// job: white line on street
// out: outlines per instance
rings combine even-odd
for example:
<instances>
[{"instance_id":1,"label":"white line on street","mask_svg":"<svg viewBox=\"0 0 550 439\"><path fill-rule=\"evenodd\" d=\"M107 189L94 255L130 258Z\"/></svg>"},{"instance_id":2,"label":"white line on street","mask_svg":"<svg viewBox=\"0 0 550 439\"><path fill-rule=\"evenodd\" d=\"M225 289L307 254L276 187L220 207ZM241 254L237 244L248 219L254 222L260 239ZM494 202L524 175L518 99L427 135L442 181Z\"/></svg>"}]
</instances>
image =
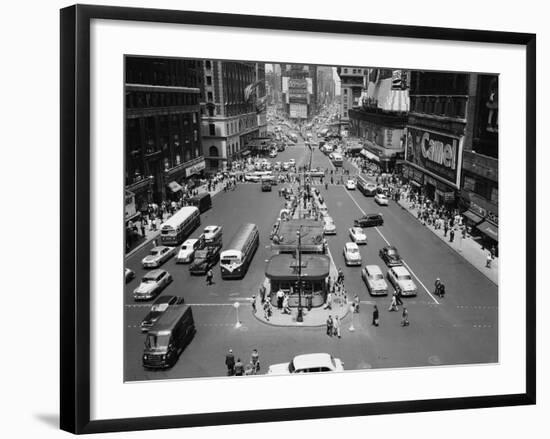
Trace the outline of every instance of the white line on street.
<instances>
[{"instance_id":1,"label":"white line on street","mask_svg":"<svg viewBox=\"0 0 550 439\"><path fill-rule=\"evenodd\" d=\"M439 305L439 303L426 287L420 279L413 271L403 259L403 263L411 273L418 281L422 287L423 287L426 292L432 299L435 303ZM345 190L345 191L361 212L362 212L364 216L366 213L360 206L358 203L348 190ZM390 243L382 233L377 226L375 229L382 238L385 241L387 245L391 245Z\"/></svg>"}]
</instances>

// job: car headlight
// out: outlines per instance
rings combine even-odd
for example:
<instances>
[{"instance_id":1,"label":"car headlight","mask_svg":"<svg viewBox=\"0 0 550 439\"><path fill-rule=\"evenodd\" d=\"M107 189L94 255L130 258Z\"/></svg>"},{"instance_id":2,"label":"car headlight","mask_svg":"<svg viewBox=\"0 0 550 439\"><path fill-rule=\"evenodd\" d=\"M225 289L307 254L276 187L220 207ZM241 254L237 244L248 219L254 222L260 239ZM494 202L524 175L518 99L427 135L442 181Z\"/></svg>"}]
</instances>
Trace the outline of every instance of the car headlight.
<instances>
[{"instance_id":1,"label":"car headlight","mask_svg":"<svg viewBox=\"0 0 550 439\"><path fill-rule=\"evenodd\" d=\"M147 354L146 356L145 354L143 357L144 360L147 360L148 358Z\"/></svg>"}]
</instances>

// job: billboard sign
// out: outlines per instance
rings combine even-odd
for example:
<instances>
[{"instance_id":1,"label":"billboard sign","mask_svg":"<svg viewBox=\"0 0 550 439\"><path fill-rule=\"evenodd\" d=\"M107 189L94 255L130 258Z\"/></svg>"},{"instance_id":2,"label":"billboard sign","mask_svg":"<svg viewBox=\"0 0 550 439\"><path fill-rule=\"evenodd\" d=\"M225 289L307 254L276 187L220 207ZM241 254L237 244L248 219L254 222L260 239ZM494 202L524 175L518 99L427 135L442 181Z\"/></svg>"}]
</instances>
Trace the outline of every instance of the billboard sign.
<instances>
[{"instance_id":1,"label":"billboard sign","mask_svg":"<svg viewBox=\"0 0 550 439\"><path fill-rule=\"evenodd\" d=\"M307 80L305 79L294 79L290 78L288 81L288 85L289 89L302 89L307 91L307 85L308 87Z\"/></svg>"},{"instance_id":2,"label":"billboard sign","mask_svg":"<svg viewBox=\"0 0 550 439\"><path fill-rule=\"evenodd\" d=\"M303 104L293 104L291 103L289 108L290 118L305 119L307 119L307 105Z\"/></svg>"},{"instance_id":3,"label":"billboard sign","mask_svg":"<svg viewBox=\"0 0 550 439\"><path fill-rule=\"evenodd\" d=\"M432 173L448 184L453 186L458 189L460 186L460 177L462 138L455 137L413 127L407 127L407 136L405 160L428 172Z\"/></svg>"}]
</instances>

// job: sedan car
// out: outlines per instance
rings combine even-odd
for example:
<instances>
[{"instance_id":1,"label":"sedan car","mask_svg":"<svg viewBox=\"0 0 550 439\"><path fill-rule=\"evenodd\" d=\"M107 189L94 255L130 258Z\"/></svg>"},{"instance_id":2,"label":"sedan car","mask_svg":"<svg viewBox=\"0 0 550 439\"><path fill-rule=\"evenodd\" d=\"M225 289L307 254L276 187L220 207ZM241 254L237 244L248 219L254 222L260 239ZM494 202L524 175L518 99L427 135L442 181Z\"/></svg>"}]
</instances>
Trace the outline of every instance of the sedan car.
<instances>
[{"instance_id":1,"label":"sedan car","mask_svg":"<svg viewBox=\"0 0 550 439\"><path fill-rule=\"evenodd\" d=\"M406 267L400 266L396 266L390 268L387 274L388 279L395 289L395 290L400 292L402 296L416 296L417 292L417 287L413 280L411 275Z\"/></svg>"},{"instance_id":2,"label":"sedan car","mask_svg":"<svg viewBox=\"0 0 550 439\"><path fill-rule=\"evenodd\" d=\"M390 267L403 265L402 260L397 250L394 246L387 246L380 249L379 254L381 258L386 264L386 265Z\"/></svg>"},{"instance_id":3,"label":"sedan car","mask_svg":"<svg viewBox=\"0 0 550 439\"><path fill-rule=\"evenodd\" d=\"M189 269L189 273L199 275L204 274L217 263L220 257L222 245L212 245L212 246L208 246L195 252L195 258Z\"/></svg>"},{"instance_id":4,"label":"sedan car","mask_svg":"<svg viewBox=\"0 0 550 439\"><path fill-rule=\"evenodd\" d=\"M352 240L357 244L367 244L367 237L365 233L361 227L353 227L349 229L349 233Z\"/></svg>"},{"instance_id":5,"label":"sedan car","mask_svg":"<svg viewBox=\"0 0 550 439\"><path fill-rule=\"evenodd\" d=\"M222 226L214 225L210 225L204 228L202 235L204 238L205 243L209 244L214 242L221 241L223 230Z\"/></svg>"},{"instance_id":6,"label":"sedan car","mask_svg":"<svg viewBox=\"0 0 550 439\"><path fill-rule=\"evenodd\" d=\"M363 269L361 273L362 278L365 283L370 294L374 296L377 295L388 295L388 286L384 278L382 271L379 266L375 265L366 265Z\"/></svg>"},{"instance_id":7,"label":"sedan car","mask_svg":"<svg viewBox=\"0 0 550 439\"><path fill-rule=\"evenodd\" d=\"M159 295L162 290L170 283L172 282L172 276L164 270L158 269L147 272L143 277L140 284L133 292L134 301L149 300Z\"/></svg>"},{"instance_id":8,"label":"sedan car","mask_svg":"<svg viewBox=\"0 0 550 439\"><path fill-rule=\"evenodd\" d=\"M134 279L135 277L135 272L132 270L128 268L125 268L125 282L127 283Z\"/></svg>"},{"instance_id":9,"label":"sedan car","mask_svg":"<svg viewBox=\"0 0 550 439\"><path fill-rule=\"evenodd\" d=\"M142 332L147 332L156 322L161 316L168 308L170 305L184 304L184 299L176 296L169 295L165 295L157 298L153 304L150 310L141 322L140 327Z\"/></svg>"},{"instance_id":10,"label":"sedan car","mask_svg":"<svg viewBox=\"0 0 550 439\"><path fill-rule=\"evenodd\" d=\"M372 214L367 214L363 215L360 219L354 220L354 226L358 227L362 227L379 226L383 225L383 218L381 214L379 213L376 213Z\"/></svg>"},{"instance_id":11,"label":"sedan car","mask_svg":"<svg viewBox=\"0 0 550 439\"><path fill-rule=\"evenodd\" d=\"M340 372L344 371L343 363L340 359L336 358L329 354L325 353L316 353L312 354L296 355L293 360L287 363L280 363L269 366L267 374L284 375L298 373L334 372Z\"/></svg>"},{"instance_id":12,"label":"sedan car","mask_svg":"<svg viewBox=\"0 0 550 439\"><path fill-rule=\"evenodd\" d=\"M347 265L361 265L362 260L361 259L361 255L358 247L356 243L352 242L349 242L344 245L343 251L345 263Z\"/></svg>"},{"instance_id":13,"label":"sedan car","mask_svg":"<svg viewBox=\"0 0 550 439\"><path fill-rule=\"evenodd\" d=\"M326 215L323 219L323 227L324 233L325 235L332 234L336 234L336 227L332 218Z\"/></svg>"},{"instance_id":14,"label":"sedan car","mask_svg":"<svg viewBox=\"0 0 550 439\"><path fill-rule=\"evenodd\" d=\"M374 200L377 204L387 206L388 204L388 197L384 194L380 193L378 193L374 196Z\"/></svg>"},{"instance_id":15,"label":"sedan car","mask_svg":"<svg viewBox=\"0 0 550 439\"><path fill-rule=\"evenodd\" d=\"M158 246L151 249L150 253L142 259L142 266L145 268L157 268L165 262L175 254L176 248L174 247L162 246Z\"/></svg>"},{"instance_id":16,"label":"sedan car","mask_svg":"<svg viewBox=\"0 0 550 439\"><path fill-rule=\"evenodd\" d=\"M193 238L192 238L185 241L181 246L177 256L176 257L176 263L189 263L193 261L195 251L201 246L202 240Z\"/></svg>"},{"instance_id":17,"label":"sedan car","mask_svg":"<svg viewBox=\"0 0 550 439\"><path fill-rule=\"evenodd\" d=\"M345 184L345 187L349 190L355 190L356 188L356 181L352 179L348 179Z\"/></svg>"}]
</instances>

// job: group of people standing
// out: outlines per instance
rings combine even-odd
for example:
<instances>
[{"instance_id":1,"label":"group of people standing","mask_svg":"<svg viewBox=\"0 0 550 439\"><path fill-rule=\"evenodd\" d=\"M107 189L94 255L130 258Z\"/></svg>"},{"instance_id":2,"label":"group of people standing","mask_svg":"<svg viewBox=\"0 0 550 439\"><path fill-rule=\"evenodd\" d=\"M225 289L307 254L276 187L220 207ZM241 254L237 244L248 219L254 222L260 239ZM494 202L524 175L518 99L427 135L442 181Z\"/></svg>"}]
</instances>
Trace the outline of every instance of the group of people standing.
<instances>
[{"instance_id":1,"label":"group of people standing","mask_svg":"<svg viewBox=\"0 0 550 439\"><path fill-rule=\"evenodd\" d=\"M245 366L240 357L236 359L232 349L229 349L225 357L225 363L227 370L227 376L235 376L252 375L256 374L260 371L260 367L259 354L257 349L253 349L250 358L250 362Z\"/></svg>"}]
</instances>

